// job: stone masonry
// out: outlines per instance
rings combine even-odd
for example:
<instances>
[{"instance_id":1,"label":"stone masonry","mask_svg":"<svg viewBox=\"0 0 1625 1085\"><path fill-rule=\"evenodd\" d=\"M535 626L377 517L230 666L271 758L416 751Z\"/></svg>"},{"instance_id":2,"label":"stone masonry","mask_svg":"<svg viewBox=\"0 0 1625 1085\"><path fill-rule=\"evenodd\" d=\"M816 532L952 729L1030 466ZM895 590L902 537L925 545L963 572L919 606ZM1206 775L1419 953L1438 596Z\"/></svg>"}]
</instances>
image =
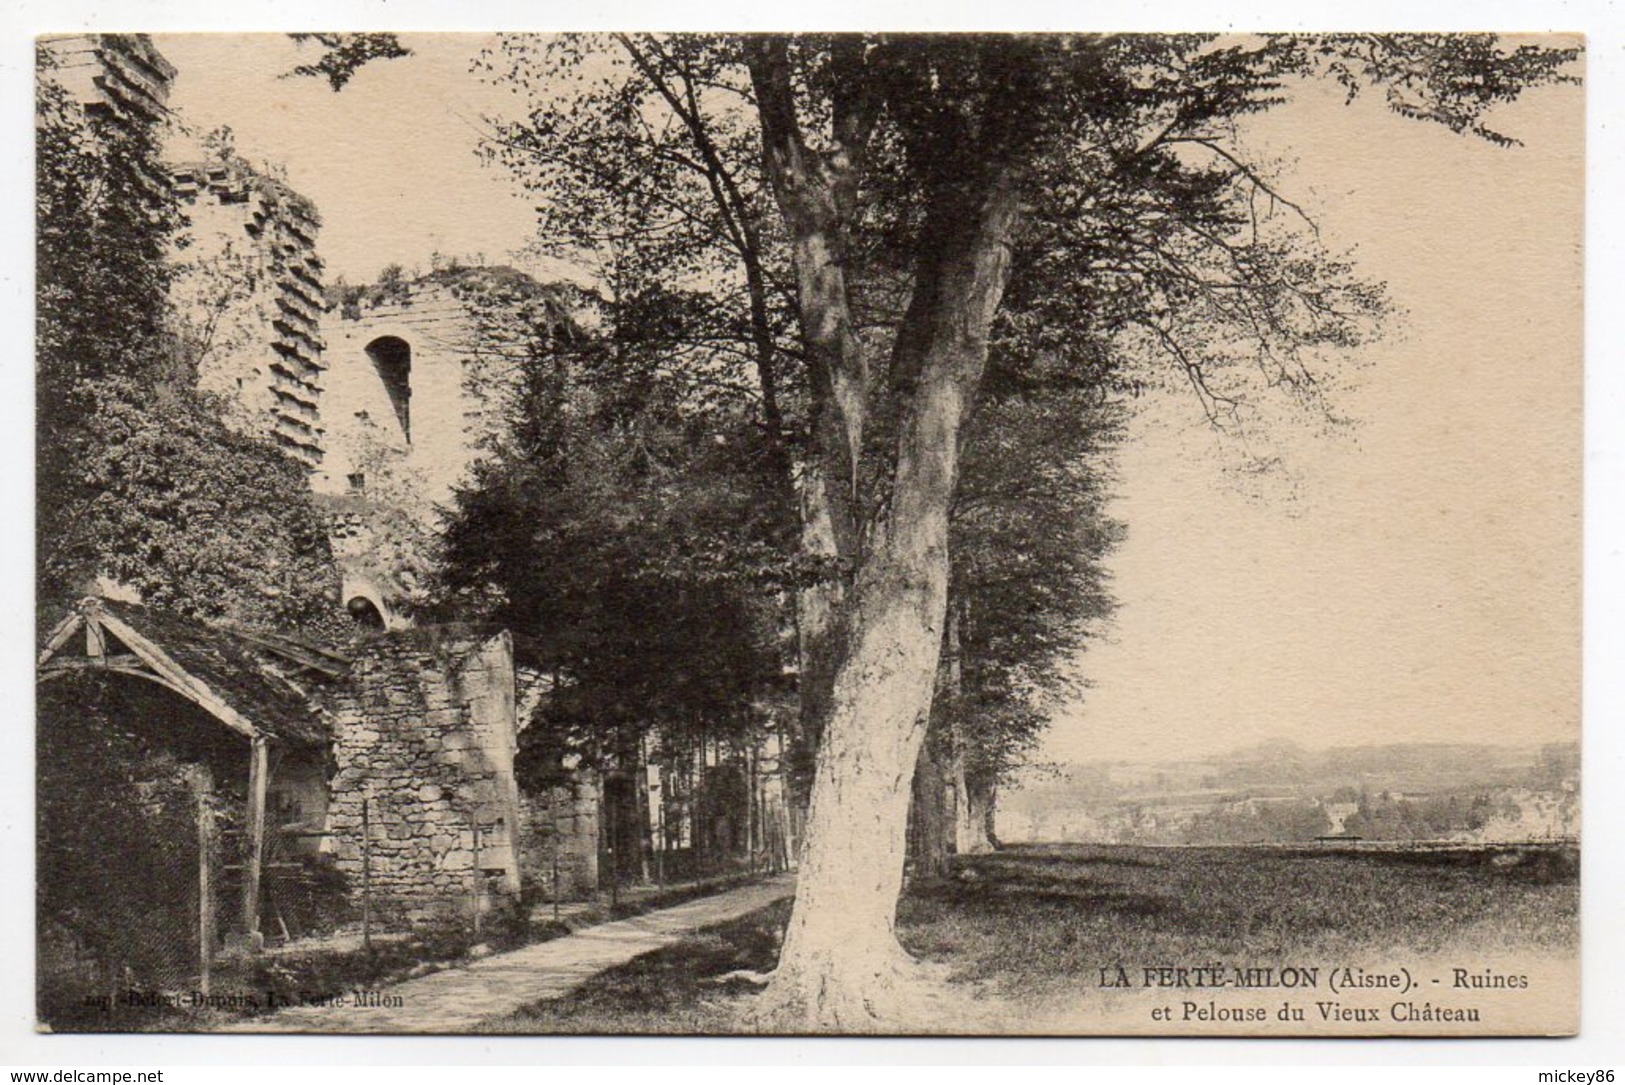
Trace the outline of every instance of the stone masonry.
<instances>
[{"instance_id":1,"label":"stone masonry","mask_svg":"<svg viewBox=\"0 0 1625 1085\"><path fill-rule=\"evenodd\" d=\"M509 634L460 627L438 627L379 635L357 649L348 681L328 698L336 766L328 815L337 859L359 901L365 880L377 915L417 922L464 917L518 897L519 873L515 844L519 823L518 793L513 770L515 748L513 651Z\"/></svg>"},{"instance_id":2,"label":"stone masonry","mask_svg":"<svg viewBox=\"0 0 1625 1085\"><path fill-rule=\"evenodd\" d=\"M522 825L519 839L521 868L526 884L535 886L543 900L573 900L593 897L599 887L599 824L601 805L601 786L595 773L582 769L569 784L521 795Z\"/></svg>"},{"instance_id":3,"label":"stone masonry","mask_svg":"<svg viewBox=\"0 0 1625 1085\"><path fill-rule=\"evenodd\" d=\"M323 463L311 476L312 488L333 512L335 549L346 585L345 603L366 599L392 628L408 624L419 574L443 510L458 487L469 482L471 467L510 423L525 361L542 336L564 339L572 334L579 293L559 284L541 284L514 268L446 266L423 276L387 275L368 288L336 287L324 324L328 344L320 413L326 439ZM352 515L365 505L368 517Z\"/></svg>"},{"instance_id":4,"label":"stone masonry","mask_svg":"<svg viewBox=\"0 0 1625 1085\"><path fill-rule=\"evenodd\" d=\"M200 142L183 122L177 123L167 103L177 72L145 34L43 35L37 43L47 62L42 77L61 86L90 116L130 131L143 128L164 139L167 168L142 175L153 191L174 195L186 221L167 258L176 275L170 295L176 314L172 327L181 349L198 368L199 389L220 399L226 424L276 444L313 471L323 459L323 429L320 410L324 346L320 329L324 318L323 263L315 251L319 220L313 202L221 145Z\"/></svg>"},{"instance_id":5,"label":"stone masonry","mask_svg":"<svg viewBox=\"0 0 1625 1085\"><path fill-rule=\"evenodd\" d=\"M117 124L128 126L165 126L170 113L167 103L177 71L156 48L147 34L43 35L36 44L50 61L45 77L61 85L89 114L106 116ZM156 191L168 188L167 177L149 175L146 179Z\"/></svg>"},{"instance_id":6,"label":"stone masonry","mask_svg":"<svg viewBox=\"0 0 1625 1085\"><path fill-rule=\"evenodd\" d=\"M239 430L273 441L313 471L323 460L324 433L320 409L323 380L323 264L315 249L319 219L312 202L229 152L216 152L209 158L173 167L173 187L189 220L174 258L179 273L173 297L197 357L199 386L228 404L226 421Z\"/></svg>"},{"instance_id":7,"label":"stone masonry","mask_svg":"<svg viewBox=\"0 0 1625 1085\"><path fill-rule=\"evenodd\" d=\"M526 294L545 296L548 289L509 268L470 268L440 271L419 278L382 283L340 302L327 318L332 361L322 414L331 434L330 459L311 481L318 492L340 494L376 488L379 473L393 474L396 487L429 506L446 504L486 441L505 423L517 384L518 350L495 325L505 322L522 323L527 317ZM501 301L471 302L468 292L500 291ZM482 315L482 304L491 304L493 313Z\"/></svg>"}]
</instances>

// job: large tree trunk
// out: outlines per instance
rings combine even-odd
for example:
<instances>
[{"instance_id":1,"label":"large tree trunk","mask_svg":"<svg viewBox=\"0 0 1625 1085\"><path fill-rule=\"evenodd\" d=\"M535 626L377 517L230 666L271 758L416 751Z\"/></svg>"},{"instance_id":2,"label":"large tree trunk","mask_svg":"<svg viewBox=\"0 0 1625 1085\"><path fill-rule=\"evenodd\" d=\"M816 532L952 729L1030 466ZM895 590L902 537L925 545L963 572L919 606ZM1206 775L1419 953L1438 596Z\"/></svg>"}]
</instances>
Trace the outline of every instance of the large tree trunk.
<instances>
[{"instance_id":1,"label":"large tree trunk","mask_svg":"<svg viewBox=\"0 0 1625 1085\"><path fill-rule=\"evenodd\" d=\"M925 552L900 556L860 578L854 628L856 642L839 671L831 699L831 717L819 748L795 905L777 971L766 995L776 1026L802 1030L871 1031L894 1015L895 986L908 960L894 936L895 910L902 883L907 809L935 673L945 575L932 573L936 562Z\"/></svg>"},{"instance_id":2,"label":"large tree trunk","mask_svg":"<svg viewBox=\"0 0 1625 1085\"><path fill-rule=\"evenodd\" d=\"M1013 177L994 178L968 221L958 222L959 236L932 277L935 299L929 318L911 331L926 337L918 380L901 428L890 511L874 532L873 543L852 590L846 623L847 646L836 671L827 726L819 747L796 901L779 965L762 1005L775 1026L806 1030L870 1031L884 1027L903 1012L910 960L895 939L895 913L903 875L909 796L941 655L949 576L948 515L957 477L960 433L986 361L986 336L1008 272L1007 240L1016 212Z\"/></svg>"},{"instance_id":3,"label":"large tree trunk","mask_svg":"<svg viewBox=\"0 0 1625 1085\"><path fill-rule=\"evenodd\" d=\"M871 370L851 316L844 240L855 210L856 147L827 159L811 151L803 141L797 119L787 45L782 38L766 37L746 41L746 53L761 117L766 171L789 233L811 410L809 424L814 453L802 464L797 481L802 553L822 578L801 590L796 600L799 649L798 690L801 702L798 752L809 756L821 745L823 728L832 714L834 681L849 634L842 619L851 572L858 560L859 465L867 417ZM850 58L851 42L840 46Z\"/></svg>"},{"instance_id":4,"label":"large tree trunk","mask_svg":"<svg viewBox=\"0 0 1625 1085\"><path fill-rule=\"evenodd\" d=\"M951 602L947 614L944 645L931 710L931 721L916 770L911 811L909 860L917 878L945 877L950 871L950 857L959 849L958 821L964 804L958 774L963 761L960 731L963 685L958 608Z\"/></svg>"},{"instance_id":5,"label":"large tree trunk","mask_svg":"<svg viewBox=\"0 0 1625 1085\"><path fill-rule=\"evenodd\" d=\"M845 586L835 566L839 559L841 540L834 524L822 472L815 464L804 467L797 497L802 526L800 546L802 555L811 563L828 567L825 577L798 590L794 606L798 647L798 718L790 754L794 792L792 799L798 811L804 815L809 805L815 755L830 708L834 677L841 647L840 610L845 596Z\"/></svg>"},{"instance_id":6,"label":"large tree trunk","mask_svg":"<svg viewBox=\"0 0 1625 1085\"><path fill-rule=\"evenodd\" d=\"M1008 246L1018 209L1010 132L1021 102L1011 96L1008 116L989 117L987 154L940 139L943 154L967 153L933 171L910 304L893 348L893 373L903 375L889 506L852 553L857 565L841 611L826 725L819 742L795 903L777 969L758 1008L765 1027L796 1031L874 1031L901 1017L912 962L894 937L896 908L903 877L909 797L941 654L949 575L949 510L957 481L961 434L987 359L987 336L1008 277ZM765 168L790 235L809 382L826 413L813 428L834 528L857 539L861 454L872 371L855 331L846 272L848 232L855 216L858 172L880 100L861 40L851 36L831 42L833 149L815 152L802 137L788 47L784 38L768 36L744 40L761 125ZM922 123L937 124L955 115L930 111Z\"/></svg>"},{"instance_id":7,"label":"large tree trunk","mask_svg":"<svg viewBox=\"0 0 1625 1085\"><path fill-rule=\"evenodd\" d=\"M987 840L978 811L967 766L967 751L964 738L959 728L955 727L950 765L950 780L954 795L953 827L954 845L957 854L965 855L982 853L991 850L991 843Z\"/></svg>"},{"instance_id":8,"label":"large tree trunk","mask_svg":"<svg viewBox=\"0 0 1625 1085\"><path fill-rule=\"evenodd\" d=\"M958 827L961 854L977 854L997 850L998 842L993 830L996 805L996 787L993 781L978 774L971 774L963 783L961 813Z\"/></svg>"}]
</instances>

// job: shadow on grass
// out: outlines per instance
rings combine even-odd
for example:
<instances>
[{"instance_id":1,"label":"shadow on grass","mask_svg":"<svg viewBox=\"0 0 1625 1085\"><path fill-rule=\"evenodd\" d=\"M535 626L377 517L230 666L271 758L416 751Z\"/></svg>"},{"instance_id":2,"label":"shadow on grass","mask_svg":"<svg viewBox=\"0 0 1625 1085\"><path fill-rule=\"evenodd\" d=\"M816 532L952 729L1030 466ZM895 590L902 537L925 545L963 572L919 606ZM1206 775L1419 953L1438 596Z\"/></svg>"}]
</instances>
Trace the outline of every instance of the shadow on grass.
<instances>
[{"instance_id":1,"label":"shadow on grass","mask_svg":"<svg viewBox=\"0 0 1625 1085\"><path fill-rule=\"evenodd\" d=\"M1507 845L1483 847L1333 850L1328 855L1372 864L1478 873L1487 877L1536 885L1561 885L1576 882L1580 872L1580 855L1578 847L1570 845ZM1293 849L1284 853L1299 859L1315 855L1314 850Z\"/></svg>"},{"instance_id":2,"label":"shadow on grass","mask_svg":"<svg viewBox=\"0 0 1625 1085\"><path fill-rule=\"evenodd\" d=\"M1104 846L1095 847L1068 845L1012 844L1000 852L967 858L962 862L1023 866L1060 865L1073 866L1083 863L1093 866L1142 868L1156 866L1150 860Z\"/></svg>"},{"instance_id":3,"label":"shadow on grass","mask_svg":"<svg viewBox=\"0 0 1625 1085\"><path fill-rule=\"evenodd\" d=\"M1138 919L1159 918L1178 924L1183 918L1178 902L1150 892L1101 887L1095 883L1069 880L1061 876L1046 877L1028 876L1010 881L944 879L914 886L904 904L906 917L917 907L943 906L975 911L1028 911L1035 905L1060 905L1092 913Z\"/></svg>"}]
</instances>

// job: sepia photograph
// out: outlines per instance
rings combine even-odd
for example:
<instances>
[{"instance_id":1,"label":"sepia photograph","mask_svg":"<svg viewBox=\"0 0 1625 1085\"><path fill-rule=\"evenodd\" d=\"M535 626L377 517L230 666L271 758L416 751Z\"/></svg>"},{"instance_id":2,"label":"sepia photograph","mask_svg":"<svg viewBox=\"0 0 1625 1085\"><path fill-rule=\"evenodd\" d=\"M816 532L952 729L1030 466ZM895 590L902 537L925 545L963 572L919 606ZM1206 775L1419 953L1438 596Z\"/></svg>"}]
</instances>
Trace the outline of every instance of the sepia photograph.
<instances>
[{"instance_id":1,"label":"sepia photograph","mask_svg":"<svg viewBox=\"0 0 1625 1085\"><path fill-rule=\"evenodd\" d=\"M34 40L34 1006L38 1032L515 1036L1572 1037L1580 1028L1582 476L1586 46L1580 33L1214 32L50 33Z\"/></svg>"}]
</instances>

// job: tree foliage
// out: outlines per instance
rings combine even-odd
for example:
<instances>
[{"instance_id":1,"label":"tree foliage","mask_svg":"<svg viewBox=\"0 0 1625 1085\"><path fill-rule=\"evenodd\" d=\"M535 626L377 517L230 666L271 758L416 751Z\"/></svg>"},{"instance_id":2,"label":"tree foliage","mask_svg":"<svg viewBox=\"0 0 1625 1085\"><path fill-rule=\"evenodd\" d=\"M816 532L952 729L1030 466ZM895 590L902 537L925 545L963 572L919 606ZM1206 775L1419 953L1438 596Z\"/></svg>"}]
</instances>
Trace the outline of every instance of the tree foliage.
<instances>
[{"instance_id":1,"label":"tree foliage","mask_svg":"<svg viewBox=\"0 0 1625 1085\"><path fill-rule=\"evenodd\" d=\"M179 212L166 187L159 157L159 135L150 125L84 109L53 77L54 59L43 47L37 54L36 143L37 314L36 319L37 404L42 435L81 423L97 379L122 375L140 384L174 383L175 376L166 342L165 315L172 271L166 259L171 236L179 223ZM65 467L57 455L64 450L42 447L42 482ZM52 492L42 484L42 497L49 501Z\"/></svg>"},{"instance_id":2,"label":"tree foliage","mask_svg":"<svg viewBox=\"0 0 1625 1085\"><path fill-rule=\"evenodd\" d=\"M362 67L371 61L395 59L411 55L411 51L400 43L397 35L392 33L296 33L288 35L299 44L314 43L324 50L316 60L296 65L288 75L298 77L325 78L335 93L343 89Z\"/></svg>"},{"instance_id":3,"label":"tree foliage","mask_svg":"<svg viewBox=\"0 0 1625 1085\"><path fill-rule=\"evenodd\" d=\"M605 761L624 755L654 728L667 735L737 736L753 723L750 706L772 688L781 669L776 586L788 575L771 540L776 517L760 464L762 435L736 403L717 399L685 377L682 363L668 356L663 319L653 319L646 297L606 306L602 329L593 333L562 319L552 305L538 311L529 338L506 335L511 350L526 342L510 424L496 429L468 487L459 491L444 529L441 612L477 616L515 630L528 662L550 675L551 689L525 738L528 766L544 776L566 751Z\"/></svg>"},{"instance_id":4,"label":"tree foliage","mask_svg":"<svg viewBox=\"0 0 1625 1085\"><path fill-rule=\"evenodd\" d=\"M794 333L798 319L788 253L761 167L751 88L736 43L725 38L640 36L537 40L511 35L482 58L478 68L527 95L523 118L496 123L487 150L539 200L538 244L550 255L590 263L614 309L616 325L635 336L699 396L750 408L764 434L764 467L782 473L777 496L787 522L795 516L789 482L806 474L822 390L808 388ZM906 302L894 237L911 210L896 192L870 196L868 213L875 222L853 272L862 284L864 334L882 341L892 333ZM1047 568L1060 599L1096 591L1059 546L1045 553L1061 559ZM785 560L794 553L805 577L829 577L832 570L800 547L794 529L781 533ZM1062 650L1028 659L1029 675L1046 687L1059 680ZM1099 526L1075 503L1083 522L1069 526L1035 513L1052 538L1075 539ZM1038 722L1035 707L1020 710L1023 734L1029 742ZM1020 425L1027 415L1007 403L1000 421ZM992 674L1010 663L989 658L980 673ZM1088 469L1079 464L1061 486L1076 484ZM1031 379L1009 394L1030 397L1036 385ZM966 653L979 653L994 637L967 644ZM869 433L879 451L885 430L878 426ZM782 441L783 459L774 462L773 439ZM1056 630L1071 621L1050 611ZM772 480L764 478L764 496L774 497ZM1057 492L1054 513L1071 498ZM1078 442L1051 444L1058 455ZM1045 349L1029 341L1021 349Z\"/></svg>"},{"instance_id":5,"label":"tree foliage","mask_svg":"<svg viewBox=\"0 0 1625 1085\"><path fill-rule=\"evenodd\" d=\"M226 430L210 410L185 393L157 394L118 382L105 382L96 390L92 417L78 436L76 467L68 482L78 493L59 518L43 522L42 573L47 584L70 592L82 588L86 576L103 575L138 592L146 604L199 618L241 622L331 638L344 631L337 612L337 583L324 527L305 495L309 487L302 467L264 443Z\"/></svg>"},{"instance_id":6,"label":"tree foliage","mask_svg":"<svg viewBox=\"0 0 1625 1085\"><path fill-rule=\"evenodd\" d=\"M748 86L730 41L709 36L577 35L540 40L530 35L508 35L481 57L475 68L488 79L524 96L523 116L493 119L483 150L537 200L536 250L587 269L623 327L635 325L645 345L662 339L669 359L685 363L695 386L748 405L764 437L764 453L788 484L793 448L803 447L804 424L792 286L758 159Z\"/></svg>"},{"instance_id":7,"label":"tree foliage","mask_svg":"<svg viewBox=\"0 0 1625 1085\"><path fill-rule=\"evenodd\" d=\"M1110 451L1120 432L1120 413L1091 392L1072 391L985 401L967 437L966 469L953 510L951 533L952 572L949 607L956 613L960 684L948 697L939 688L933 727L961 742L968 785L987 792L1016 768L1040 739L1055 708L1081 694L1084 679L1079 657L1114 608L1104 561L1121 537L1122 526L1108 516Z\"/></svg>"}]
</instances>

